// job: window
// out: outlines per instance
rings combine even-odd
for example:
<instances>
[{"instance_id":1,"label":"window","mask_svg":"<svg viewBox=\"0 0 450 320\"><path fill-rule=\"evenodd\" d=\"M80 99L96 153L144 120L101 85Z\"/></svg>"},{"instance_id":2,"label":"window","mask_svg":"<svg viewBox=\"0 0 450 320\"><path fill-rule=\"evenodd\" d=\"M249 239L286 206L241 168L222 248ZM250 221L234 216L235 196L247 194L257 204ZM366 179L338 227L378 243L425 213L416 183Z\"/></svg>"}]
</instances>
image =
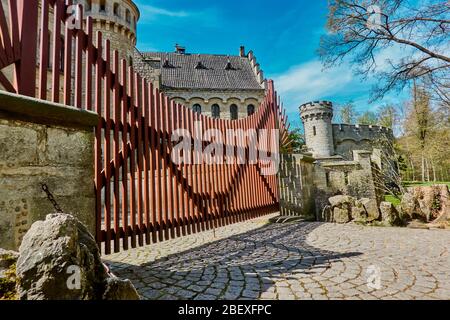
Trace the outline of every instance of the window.
<instances>
[{"instance_id":1,"label":"window","mask_svg":"<svg viewBox=\"0 0 450 320\"><path fill-rule=\"evenodd\" d=\"M92 3L91 2L93 1L89 0L86 0L85 3L85 11L90 11L92 7Z\"/></svg>"},{"instance_id":2,"label":"window","mask_svg":"<svg viewBox=\"0 0 450 320\"><path fill-rule=\"evenodd\" d=\"M349 183L349 174L348 172L344 172L345 185L347 185L348 187Z\"/></svg>"},{"instance_id":3,"label":"window","mask_svg":"<svg viewBox=\"0 0 450 320\"><path fill-rule=\"evenodd\" d=\"M119 4L117 3L115 3L113 7L113 12L115 16L120 17L119 10Z\"/></svg>"},{"instance_id":4,"label":"window","mask_svg":"<svg viewBox=\"0 0 450 320\"><path fill-rule=\"evenodd\" d=\"M251 104L247 106L247 112L248 116L250 116L254 114L255 112L255 106Z\"/></svg>"},{"instance_id":5,"label":"window","mask_svg":"<svg viewBox=\"0 0 450 320\"><path fill-rule=\"evenodd\" d=\"M200 104L194 104L192 108L193 112L196 113L201 114L202 110L202 108Z\"/></svg>"},{"instance_id":6,"label":"window","mask_svg":"<svg viewBox=\"0 0 450 320\"><path fill-rule=\"evenodd\" d=\"M100 12L106 12L106 0L100 0Z\"/></svg>"},{"instance_id":7,"label":"window","mask_svg":"<svg viewBox=\"0 0 450 320\"><path fill-rule=\"evenodd\" d=\"M316 133L316 128L317 127L313 126L313 135L316 136L317 132Z\"/></svg>"},{"instance_id":8,"label":"window","mask_svg":"<svg viewBox=\"0 0 450 320\"><path fill-rule=\"evenodd\" d=\"M218 119L216 118L220 118L220 109L219 105L215 104L213 105L212 106L212 117Z\"/></svg>"},{"instance_id":9,"label":"window","mask_svg":"<svg viewBox=\"0 0 450 320\"><path fill-rule=\"evenodd\" d=\"M233 120L237 120L238 118L238 109L237 105L233 104L230 107L230 112L232 121Z\"/></svg>"},{"instance_id":10,"label":"window","mask_svg":"<svg viewBox=\"0 0 450 320\"><path fill-rule=\"evenodd\" d=\"M130 11L128 8L126 11L126 21L127 23L131 23L131 16Z\"/></svg>"}]
</instances>

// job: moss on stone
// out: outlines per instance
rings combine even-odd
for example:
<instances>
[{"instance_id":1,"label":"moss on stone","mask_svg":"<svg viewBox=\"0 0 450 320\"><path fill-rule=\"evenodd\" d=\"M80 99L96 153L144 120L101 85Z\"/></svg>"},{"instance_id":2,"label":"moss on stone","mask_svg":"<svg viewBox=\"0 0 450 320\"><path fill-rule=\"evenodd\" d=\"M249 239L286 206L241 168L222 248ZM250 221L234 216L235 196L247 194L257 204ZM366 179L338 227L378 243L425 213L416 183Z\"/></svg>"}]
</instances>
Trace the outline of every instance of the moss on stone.
<instances>
[{"instance_id":1,"label":"moss on stone","mask_svg":"<svg viewBox=\"0 0 450 320\"><path fill-rule=\"evenodd\" d=\"M16 264L12 264L8 270L4 271L3 276L4 277L0 277L0 300L18 300L18 297L16 289Z\"/></svg>"}]
</instances>

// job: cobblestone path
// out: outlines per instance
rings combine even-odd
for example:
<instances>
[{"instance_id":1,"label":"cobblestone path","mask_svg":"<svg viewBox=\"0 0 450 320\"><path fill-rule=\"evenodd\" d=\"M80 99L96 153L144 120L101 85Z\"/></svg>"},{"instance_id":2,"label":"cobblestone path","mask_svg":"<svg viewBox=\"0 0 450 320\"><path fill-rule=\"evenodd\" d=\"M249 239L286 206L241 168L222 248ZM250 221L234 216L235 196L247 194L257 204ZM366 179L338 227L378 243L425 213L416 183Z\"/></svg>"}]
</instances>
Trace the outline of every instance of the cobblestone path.
<instances>
[{"instance_id":1,"label":"cobblestone path","mask_svg":"<svg viewBox=\"0 0 450 320\"><path fill-rule=\"evenodd\" d=\"M144 299L194 299L199 300L222 299L436 299L450 299L450 232L443 230L422 230L395 228L366 227L355 225L342 225L315 223L266 224L266 219L258 219L217 229L215 235L210 231L104 257L112 272L121 277L130 278Z\"/></svg>"}]
</instances>

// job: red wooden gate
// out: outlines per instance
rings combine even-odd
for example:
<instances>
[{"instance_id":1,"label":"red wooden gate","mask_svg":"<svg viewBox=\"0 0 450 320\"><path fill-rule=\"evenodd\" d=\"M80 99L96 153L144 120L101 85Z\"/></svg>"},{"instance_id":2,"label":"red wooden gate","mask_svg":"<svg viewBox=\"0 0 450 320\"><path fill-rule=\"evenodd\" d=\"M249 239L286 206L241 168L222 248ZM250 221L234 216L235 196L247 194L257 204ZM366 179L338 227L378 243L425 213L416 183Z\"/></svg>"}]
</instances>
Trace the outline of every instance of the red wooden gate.
<instances>
[{"instance_id":1,"label":"red wooden gate","mask_svg":"<svg viewBox=\"0 0 450 320\"><path fill-rule=\"evenodd\" d=\"M14 64L14 80L10 80L0 71L0 84L9 91L62 103L98 113L101 119L96 129L95 152L95 181L97 229L96 236L105 253L142 245L234 223L279 210L277 175L263 175L261 161L249 163L250 148L249 139L226 136L228 130L279 129L282 144L288 143L287 119L278 101L273 82L269 81L266 97L256 113L246 119L230 121L206 117L172 101L145 79L141 78L125 60L120 60L117 50L111 52L110 43L100 32L93 36L92 20L89 16L81 29L70 29L68 22L67 7L71 4L71 0L9 0L7 10L0 9L1 44L0 51L0 68ZM182 154L184 161L175 164L171 155L175 145L171 138L175 130L182 129L194 134L196 121L202 124L197 137L190 137L189 145L206 147L213 142L202 135L210 129L216 129L223 134L225 147L235 151L224 163L187 163L187 158L198 159L203 158L201 152L192 148ZM258 138L270 146L274 138L270 135L259 134ZM237 150L244 150L245 163L238 162ZM82 7L77 7L82 17Z\"/></svg>"}]
</instances>

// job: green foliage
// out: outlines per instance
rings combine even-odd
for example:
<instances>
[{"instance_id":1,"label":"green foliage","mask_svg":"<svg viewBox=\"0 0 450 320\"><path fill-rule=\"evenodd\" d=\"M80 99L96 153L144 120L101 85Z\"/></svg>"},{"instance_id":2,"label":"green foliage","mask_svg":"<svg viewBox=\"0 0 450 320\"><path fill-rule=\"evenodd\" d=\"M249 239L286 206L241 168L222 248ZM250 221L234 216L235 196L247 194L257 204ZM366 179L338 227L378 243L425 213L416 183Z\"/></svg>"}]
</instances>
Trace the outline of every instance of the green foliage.
<instances>
[{"instance_id":1,"label":"green foliage","mask_svg":"<svg viewBox=\"0 0 450 320\"><path fill-rule=\"evenodd\" d=\"M281 153L293 153L291 154L299 153L301 152L303 147L305 144L305 139L303 134L300 130L299 128L293 130L289 133L290 143L287 147L282 147L281 149Z\"/></svg>"},{"instance_id":2,"label":"green foliage","mask_svg":"<svg viewBox=\"0 0 450 320\"><path fill-rule=\"evenodd\" d=\"M356 119L358 115L358 114L355 107L353 103L353 101L349 101L349 102L337 108L338 110L337 114L338 118L338 121L345 124L355 124Z\"/></svg>"},{"instance_id":3,"label":"green foliage","mask_svg":"<svg viewBox=\"0 0 450 320\"><path fill-rule=\"evenodd\" d=\"M16 300L18 299L16 289L16 265L14 264L6 271L5 271L4 275L5 276L0 278L0 300Z\"/></svg>"},{"instance_id":4,"label":"green foliage","mask_svg":"<svg viewBox=\"0 0 450 320\"><path fill-rule=\"evenodd\" d=\"M377 116L376 114L370 111L367 111L365 112L359 116L357 120L358 124L365 125L377 125L378 121Z\"/></svg>"},{"instance_id":5,"label":"green foliage","mask_svg":"<svg viewBox=\"0 0 450 320\"><path fill-rule=\"evenodd\" d=\"M393 129L394 125L398 118L398 113L395 107L390 105L385 105L378 110L377 113L378 124L381 126Z\"/></svg>"},{"instance_id":6,"label":"green foliage","mask_svg":"<svg viewBox=\"0 0 450 320\"><path fill-rule=\"evenodd\" d=\"M385 201L388 202L392 203L395 207L396 206L400 205L401 201L401 199L393 196L391 195L386 195L385 197Z\"/></svg>"}]
</instances>

